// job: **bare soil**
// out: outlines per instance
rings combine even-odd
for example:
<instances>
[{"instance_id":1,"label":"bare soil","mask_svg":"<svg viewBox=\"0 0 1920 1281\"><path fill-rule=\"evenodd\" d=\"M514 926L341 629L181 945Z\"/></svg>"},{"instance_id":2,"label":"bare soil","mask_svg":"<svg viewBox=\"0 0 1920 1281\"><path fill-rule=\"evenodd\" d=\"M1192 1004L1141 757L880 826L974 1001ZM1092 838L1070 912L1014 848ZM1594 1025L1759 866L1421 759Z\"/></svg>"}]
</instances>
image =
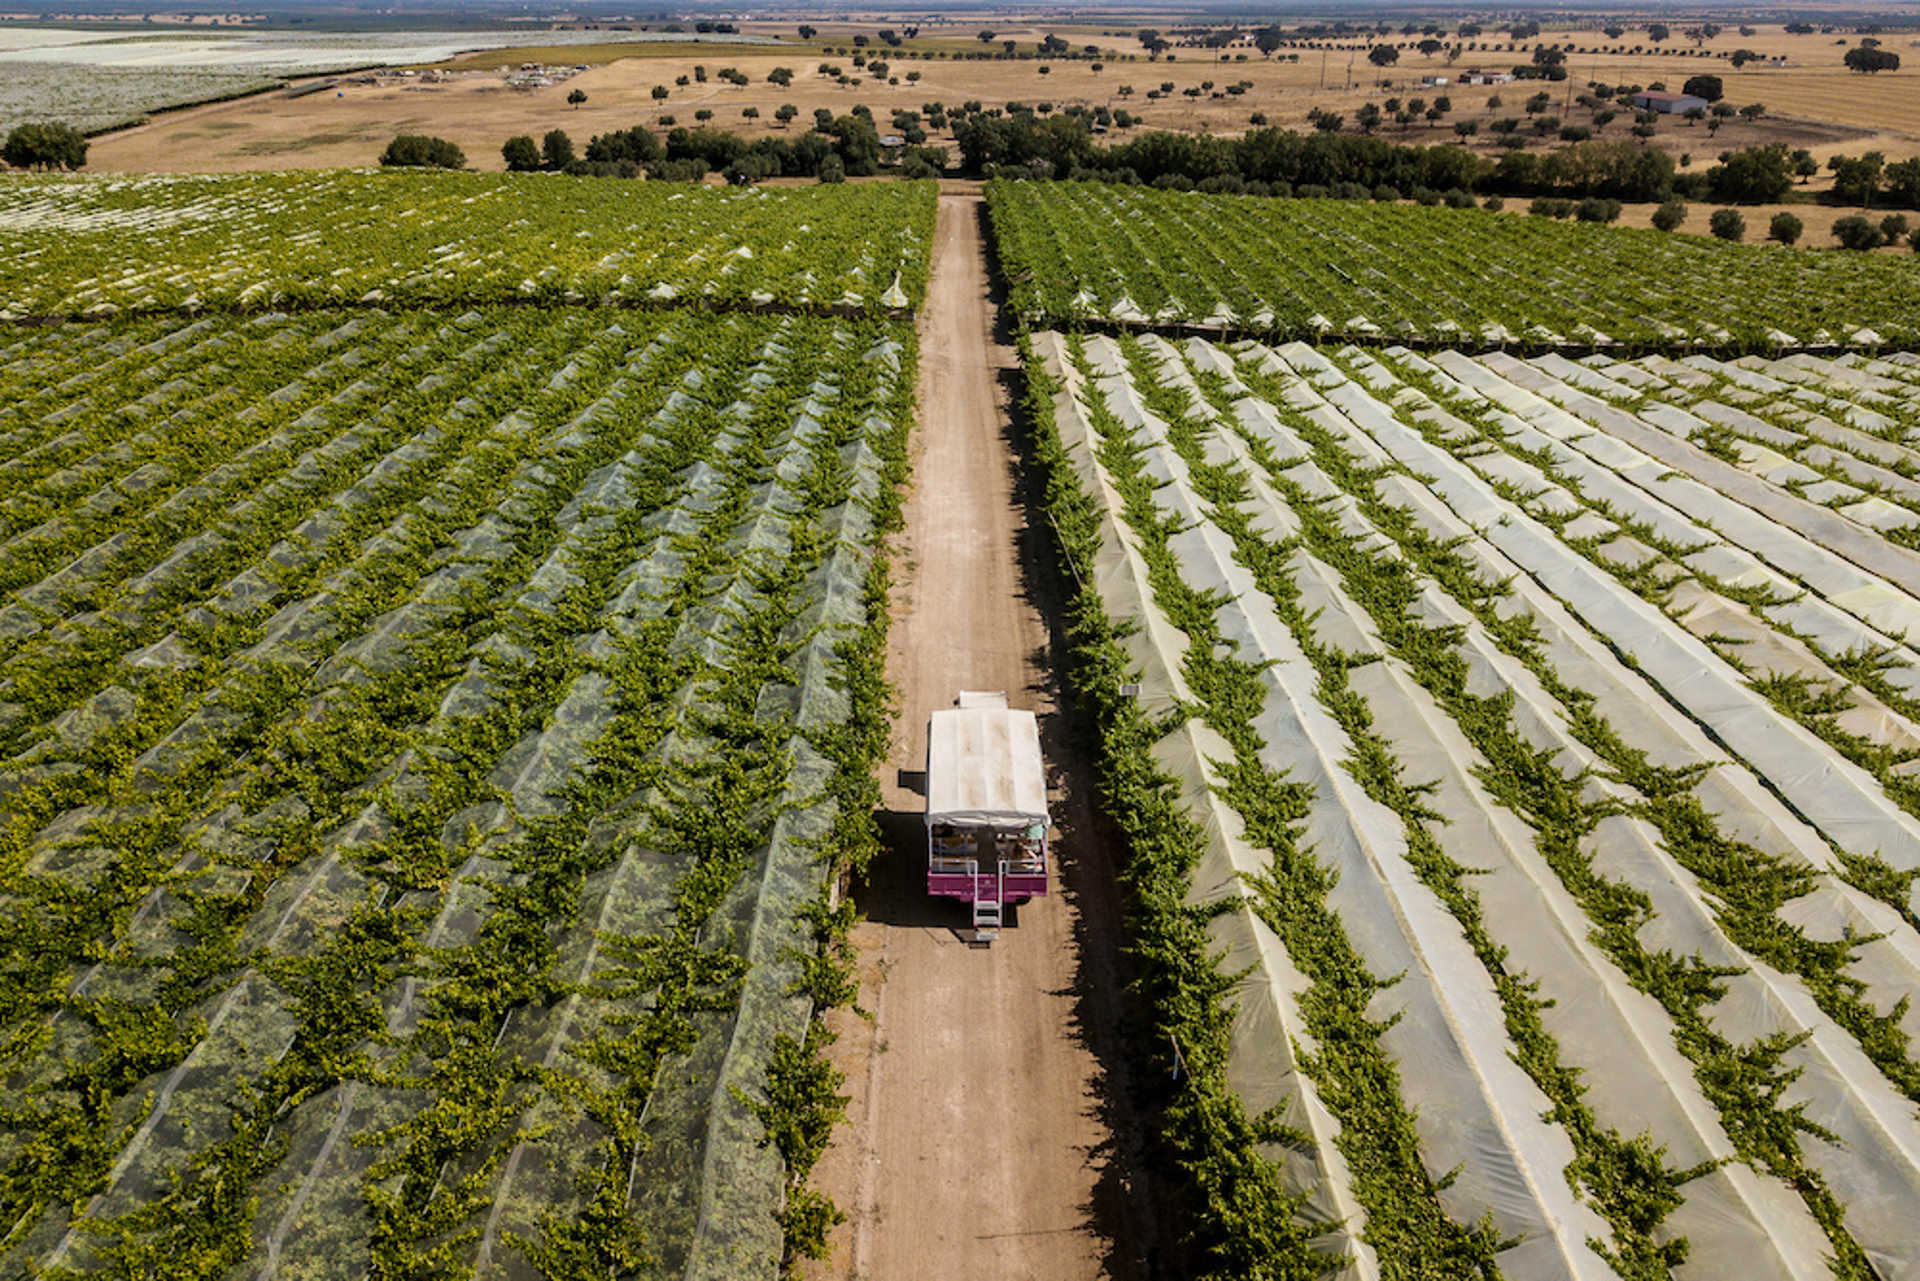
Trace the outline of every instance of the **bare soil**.
<instances>
[{"instance_id":1,"label":"bare soil","mask_svg":"<svg viewBox=\"0 0 1920 1281\"><path fill-rule=\"evenodd\" d=\"M1123 1278L1168 1275L1142 1167L1143 1141L1124 1064L1120 908L1112 841L1092 812L1092 770L1062 707L1048 620L1053 590L1040 532L1030 522L1009 408L1017 358L996 326L976 197L949 194L940 200L932 281L921 324L920 424L904 533L896 550L895 612L887 662L902 713L883 778L889 848L855 895L863 919L855 929L866 1018L845 1010L833 1016L850 1113L814 1176L849 1216L814 1278ZM1006 689L1011 705L1037 711L1048 765L1057 860L1052 894L1009 912L1009 925L990 948L969 948L967 906L925 895L923 793L927 717L962 689Z\"/></svg>"}]
</instances>

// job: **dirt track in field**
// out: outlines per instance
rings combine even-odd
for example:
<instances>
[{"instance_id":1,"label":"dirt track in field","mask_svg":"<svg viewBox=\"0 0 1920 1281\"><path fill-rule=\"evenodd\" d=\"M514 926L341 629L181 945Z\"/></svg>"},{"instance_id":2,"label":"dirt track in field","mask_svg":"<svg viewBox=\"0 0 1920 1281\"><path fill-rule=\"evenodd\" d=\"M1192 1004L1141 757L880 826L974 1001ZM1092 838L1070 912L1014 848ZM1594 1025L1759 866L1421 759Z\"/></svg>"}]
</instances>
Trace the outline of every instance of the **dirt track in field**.
<instances>
[{"instance_id":1,"label":"dirt track in field","mask_svg":"<svg viewBox=\"0 0 1920 1281\"><path fill-rule=\"evenodd\" d=\"M1043 543L1028 523L1008 405L1016 353L996 333L977 197L947 195L940 201L932 281L921 324L920 419L905 529L896 546L895 612L887 664L902 710L883 778L889 848L855 896L863 918L854 932L863 982L860 1002L873 1018L838 1012L835 1057L848 1079L849 1116L814 1176L850 1218L833 1233L834 1256L813 1277L882 1279L1146 1277L1166 1262L1156 1250L1151 1198L1134 1174L1141 1157L1120 1051L1119 907L1110 841L1096 830L1090 808L1091 762L1075 749L1056 701ZM1011 706L1035 709L1041 721L1058 855L1051 895L1009 912L1009 926L989 949L970 948L959 934L971 924L966 905L926 897L919 772L924 768L927 716L962 688L1006 689Z\"/></svg>"}]
</instances>

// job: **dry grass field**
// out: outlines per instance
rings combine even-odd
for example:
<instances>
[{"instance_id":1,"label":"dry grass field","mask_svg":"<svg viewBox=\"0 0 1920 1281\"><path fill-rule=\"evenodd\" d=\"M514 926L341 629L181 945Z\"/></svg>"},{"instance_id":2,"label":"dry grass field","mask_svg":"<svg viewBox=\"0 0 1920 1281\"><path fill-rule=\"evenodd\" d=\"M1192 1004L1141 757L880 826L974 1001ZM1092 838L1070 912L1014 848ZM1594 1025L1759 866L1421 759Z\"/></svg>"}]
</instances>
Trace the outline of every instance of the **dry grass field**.
<instances>
[{"instance_id":1,"label":"dry grass field","mask_svg":"<svg viewBox=\"0 0 1920 1281\"><path fill-rule=\"evenodd\" d=\"M823 24L816 39L800 43L789 26L763 28L794 40L780 51L744 53L692 46L583 46L486 53L455 60L442 83L410 83L396 77L291 99L279 93L174 113L94 142L92 168L116 171L223 170L369 164L395 132L428 132L455 140L477 168L501 168L499 145L511 135L565 128L579 145L594 133L672 117L689 126L704 109L713 124L753 134L778 132L773 110L791 102L803 128L817 107L840 113L865 103L884 126L891 111L937 101L1126 107L1152 128L1237 134L1257 112L1273 124L1305 129L1316 106L1348 115L1368 101L1448 94L1454 111L1438 125L1386 126L1382 135L1397 141L1453 143L1452 122L1521 116L1525 98L1545 88L1556 114L1589 82L1678 85L1703 70L1724 77L1728 103L1765 103L1767 116L1710 131L1705 122L1663 121L1653 144L1705 164L1726 148L1778 141L1826 155L1878 148L1892 158L1920 154L1920 55L1903 35L1887 35L1887 47L1910 52L1902 69L1869 77L1846 71L1838 36L1792 36L1775 26L1744 38L1731 29L1699 48L1678 36L1655 49L1638 29L1614 41L1597 31L1549 30L1544 40L1575 45L1568 82L1423 89L1422 75L1456 76L1471 66L1496 71L1530 59L1530 46L1467 51L1450 67L1444 53L1427 59L1411 48L1385 73L1368 64L1362 46L1282 51L1270 61L1249 48L1226 53L1181 48L1150 62L1137 44L1091 28L1007 27L994 33L1028 51L1051 29L1077 49L1094 43L1106 51L1099 72L1091 60L974 61L884 54L893 83L881 83L853 66L849 51L854 30L876 31L880 25ZM522 61L551 61L590 68L561 83L528 91L506 87L507 70ZM985 48L970 30L929 26L907 49L948 54ZM736 67L750 78L749 86L674 82L696 68ZM1726 59L1708 56L1737 48L1788 59L1786 65L1731 71ZM821 63L837 64L861 83L846 87L817 72ZM767 74L784 65L796 74L790 88L767 83ZM1625 136L1630 120L1621 115L1601 135ZM1592 113L1572 103L1569 123L1590 124ZM1484 130L1469 144L1492 153L1493 142ZM575 88L589 95L577 109L565 101ZM1174 90L1153 102L1145 94L1167 84ZM651 97L655 85L669 88L665 102ZM1237 96L1227 85L1249 82Z\"/></svg>"}]
</instances>

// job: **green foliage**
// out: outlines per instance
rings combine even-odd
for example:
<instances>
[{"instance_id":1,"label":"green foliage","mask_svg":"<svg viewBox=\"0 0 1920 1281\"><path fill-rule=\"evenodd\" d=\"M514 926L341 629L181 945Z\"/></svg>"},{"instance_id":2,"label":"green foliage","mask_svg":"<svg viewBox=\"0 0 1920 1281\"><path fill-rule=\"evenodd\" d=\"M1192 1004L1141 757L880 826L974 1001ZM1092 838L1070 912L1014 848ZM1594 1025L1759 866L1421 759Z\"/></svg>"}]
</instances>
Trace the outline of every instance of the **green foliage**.
<instances>
[{"instance_id":1,"label":"green foliage","mask_svg":"<svg viewBox=\"0 0 1920 1281\"><path fill-rule=\"evenodd\" d=\"M1682 93L1701 98L1710 103L1718 102L1725 94L1721 77L1706 72L1689 77L1683 84Z\"/></svg>"},{"instance_id":2,"label":"green foliage","mask_svg":"<svg viewBox=\"0 0 1920 1281\"><path fill-rule=\"evenodd\" d=\"M457 170L465 168L466 158L458 146L445 139L413 134L401 134L395 136L380 156L379 163L384 167L425 167Z\"/></svg>"},{"instance_id":3,"label":"green foliage","mask_svg":"<svg viewBox=\"0 0 1920 1281\"><path fill-rule=\"evenodd\" d=\"M0 185L0 214L27 210L0 266L0 309L36 317L166 310L263 312L354 304L464 309L497 304L680 306L695 297L717 306L896 312L881 297L897 279L911 309L924 294L937 190L930 183L852 184L833 191L779 189L756 193L642 183L529 183L504 175L418 171L401 174L350 171L165 177L130 186L86 179L18 176ZM603 140L599 157L616 164L659 145L647 130ZM137 230L150 219L175 227L163 240Z\"/></svg>"},{"instance_id":4,"label":"green foliage","mask_svg":"<svg viewBox=\"0 0 1920 1281\"><path fill-rule=\"evenodd\" d=\"M460 315L313 311L263 320L125 321L44 331L65 371L21 382L24 407L92 379L87 414L66 420L90 456L130 436L112 466L166 465L168 479L76 519L66 537L88 546L114 531L123 562L94 590L119 621L80 647L17 634L1 640L35 720L0 724L11 754L45 735L44 720L111 682L127 687L133 706L9 816L11 897L0 1000L12 1025L84 1028L71 1065L8 1097L0 1202L22 1229L79 1211L89 1257L127 1274L204 1277L237 1267L287 1210L284 1162L316 1159L293 1137L338 1125L350 1164L309 1184L319 1234L366 1270L413 1274L461 1266L497 1211L496 1251L554 1275L644 1270L664 1228L634 1206L634 1177L658 1157L648 1113L686 1084L662 1065L687 1054L755 981L843 998L845 910L786 919L795 955L749 955L730 918L781 815L804 814L822 842L788 852L823 881L872 845L871 763L885 747L885 572L870 540L896 523L913 360L879 352L910 333L848 321L514 308ZM134 1091L219 1046L203 1014L238 993L291 1028L284 1052L209 1059L173 1098L159 1144L138 1151L153 1190L131 1198L114 1171L148 1105ZM113 852L87 882L17 876L27 860L55 853L44 823L86 803L118 817L80 837ZM795 686L800 647L824 636L847 714L804 731L762 698ZM863 624L798 626L810 575L836 550L867 568ZM823 1133L809 1060L783 1053L771 1120L784 1136ZM613 610L632 573L653 564L669 516L674 568L631 616ZM179 630L196 663L129 674L120 656ZM541 742L555 765L533 793L501 781L516 745ZM517 1152L554 1169L551 1198L500 1197ZM259 646L275 609L305 602L303 651ZM834 773L822 788L797 788L801 734L818 734ZM598 681L606 718L583 740L556 736ZM8 601L66 559L58 542L12 571ZM156 434L119 408L158 388L169 430ZM831 1212L798 1190L789 1217L802 1235ZM705 461L722 483L696 501L679 480ZM4 498L17 515L61 458ZM70 997L66 975L96 964L95 992ZM655 904L637 917L606 905L643 889ZM222 598L236 576L265 594L248 606ZM810 395L817 433L793 440L799 404ZM101 362L88 345L125 335L124 356ZM772 527L783 536L752 551L736 532ZM261 921L298 929L263 950ZM617 470L621 501L590 497ZM197 560L167 559L194 532ZM52 1047L14 1047L44 1069Z\"/></svg>"},{"instance_id":5,"label":"green foliage","mask_svg":"<svg viewBox=\"0 0 1920 1281\"><path fill-rule=\"evenodd\" d=\"M1865 251L1879 248L1885 240L1879 227L1866 217L1859 215L1851 215L1836 220L1832 228L1832 234L1842 248L1857 251Z\"/></svg>"},{"instance_id":6,"label":"green foliage","mask_svg":"<svg viewBox=\"0 0 1920 1281\"><path fill-rule=\"evenodd\" d=\"M1689 340L1754 352L1777 351L1780 331L1805 341L1821 329L1842 339L1866 327L1895 344L1920 334L1920 264L1833 254L1782 254L1724 243L1744 220L1736 210L1716 210L1717 239L1400 204L1265 200L1250 196L1179 193L1101 183L994 180L988 184L989 213L1010 280L1010 307L1027 324L1120 326L1281 340L1458 343L1463 334L1496 342L1567 341L1590 330L1626 344L1669 345ZM1579 206L1567 200L1550 208L1570 218ZM1130 228L1124 245L1110 234L1116 224Z\"/></svg>"},{"instance_id":7,"label":"green foliage","mask_svg":"<svg viewBox=\"0 0 1920 1281\"><path fill-rule=\"evenodd\" d=\"M13 168L26 169L75 171L84 167L89 145L84 135L70 125L62 123L27 123L13 126L0 148L0 159Z\"/></svg>"},{"instance_id":8,"label":"green foliage","mask_svg":"<svg viewBox=\"0 0 1920 1281\"><path fill-rule=\"evenodd\" d=\"M530 135L520 135L509 139L502 147L502 156L509 172L531 172L539 169L541 161L539 148Z\"/></svg>"}]
</instances>

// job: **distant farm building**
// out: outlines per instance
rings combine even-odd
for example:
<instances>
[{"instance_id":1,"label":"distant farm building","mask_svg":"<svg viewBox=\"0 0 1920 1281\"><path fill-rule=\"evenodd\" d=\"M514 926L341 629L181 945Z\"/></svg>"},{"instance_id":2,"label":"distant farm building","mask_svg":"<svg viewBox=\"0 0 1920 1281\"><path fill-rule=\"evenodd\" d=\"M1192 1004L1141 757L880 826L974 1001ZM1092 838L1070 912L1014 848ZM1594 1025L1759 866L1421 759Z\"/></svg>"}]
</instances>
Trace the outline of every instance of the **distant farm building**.
<instances>
[{"instance_id":1,"label":"distant farm building","mask_svg":"<svg viewBox=\"0 0 1920 1281\"><path fill-rule=\"evenodd\" d=\"M1633 95L1632 105L1641 110L1649 110L1672 114L1681 114L1694 109L1706 110L1710 105L1707 100L1695 95L1667 91L1647 90Z\"/></svg>"},{"instance_id":2,"label":"distant farm building","mask_svg":"<svg viewBox=\"0 0 1920 1281\"><path fill-rule=\"evenodd\" d=\"M1477 70L1470 70L1459 76L1459 83L1463 85L1495 85L1513 83L1516 77L1511 72L1485 72Z\"/></svg>"}]
</instances>

